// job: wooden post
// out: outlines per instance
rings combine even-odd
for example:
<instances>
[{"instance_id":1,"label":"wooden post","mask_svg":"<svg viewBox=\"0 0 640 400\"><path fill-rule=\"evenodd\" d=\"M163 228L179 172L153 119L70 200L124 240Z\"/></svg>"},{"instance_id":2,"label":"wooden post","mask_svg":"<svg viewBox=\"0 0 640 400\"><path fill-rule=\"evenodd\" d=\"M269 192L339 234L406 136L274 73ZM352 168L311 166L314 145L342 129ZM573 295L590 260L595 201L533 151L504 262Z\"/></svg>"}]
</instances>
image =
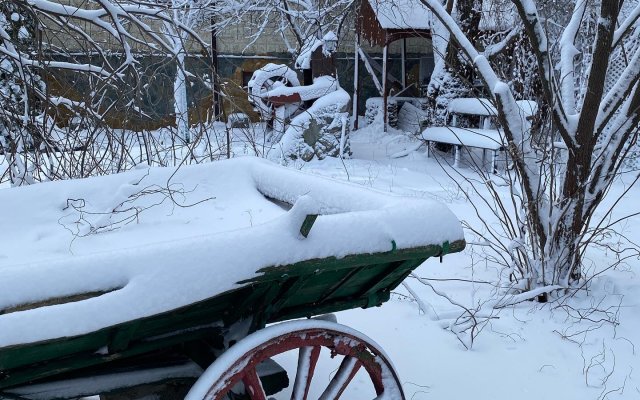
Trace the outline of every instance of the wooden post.
<instances>
[{"instance_id":1,"label":"wooden post","mask_svg":"<svg viewBox=\"0 0 640 400\"><path fill-rule=\"evenodd\" d=\"M274 111L273 128L274 132L276 136L276 142L280 140L284 134L286 129L286 123L285 118L286 112L286 108L283 104L282 106L276 107Z\"/></svg>"},{"instance_id":2,"label":"wooden post","mask_svg":"<svg viewBox=\"0 0 640 400\"><path fill-rule=\"evenodd\" d=\"M352 110L353 124L352 128L357 131L358 127L358 110L359 72L359 62L360 34L359 30L356 34L355 44L354 61L354 80L353 103Z\"/></svg>"},{"instance_id":3,"label":"wooden post","mask_svg":"<svg viewBox=\"0 0 640 400\"><path fill-rule=\"evenodd\" d=\"M222 112L220 91L218 75L218 61L217 40L217 36L214 23L214 19L212 16L211 21L211 44L212 62L211 66L212 72L213 98L213 114L213 120L218 121L220 119Z\"/></svg>"},{"instance_id":4,"label":"wooden post","mask_svg":"<svg viewBox=\"0 0 640 400\"><path fill-rule=\"evenodd\" d=\"M493 174L497 174L497 157L498 159L497 152L498 154L497 150L494 150L493 153L491 163L491 169Z\"/></svg>"},{"instance_id":5,"label":"wooden post","mask_svg":"<svg viewBox=\"0 0 640 400\"><path fill-rule=\"evenodd\" d=\"M401 78L402 90L406 89L406 38L403 38L401 44Z\"/></svg>"},{"instance_id":6,"label":"wooden post","mask_svg":"<svg viewBox=\"0 0 640 400\"><path fill-rule=\"evenodd\" d=\"M387 81L387 68L388 48L388 44L385 44L383 51L383 57L382 80L383 102L383 131L386 133L388 130L387 126L388 124L388 112L387 108L388 104Z\"/></svg>"},{"instance_id":7,"label":"wooden post","mask_svg":"<svg viewBox=\"0 0 640 400\"><path fill-rule=\"evenodd\" d=\"M305 216L305 218L301 227L300 228L300 234L305 238L307 238L318 216L317 214L310 214Z\"/></svg>"},{"instance_id":8,"label":"wooden post","mask_svg":"<svg viewBox=\"0 0 640 400\"><path fill-rule=\"evenodd\" d=\"M381 97L383 96L382 87L382 86L375 72L368 59L368 55L363 51L361 47L358 50L360 56L367 71L370 75L378 92Z\"/></svg>"}]
</instances>

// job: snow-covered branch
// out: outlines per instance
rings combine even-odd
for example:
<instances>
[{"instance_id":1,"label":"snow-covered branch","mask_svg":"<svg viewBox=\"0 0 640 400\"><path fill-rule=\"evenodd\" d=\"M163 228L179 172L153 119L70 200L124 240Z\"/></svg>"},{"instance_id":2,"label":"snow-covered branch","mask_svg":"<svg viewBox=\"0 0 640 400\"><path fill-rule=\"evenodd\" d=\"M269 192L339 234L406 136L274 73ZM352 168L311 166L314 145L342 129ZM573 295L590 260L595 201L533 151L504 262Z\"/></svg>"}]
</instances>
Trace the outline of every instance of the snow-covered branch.
<instances>
[{"instance_id":1,"label":"snow-covered branch","mask_svg":"<svg viewBox=\"0 0 640 400\"><path fill-rule=\"evenodd\" d=\"M504 38L497 43L493 44L487 45L482 53L485 57L490 58L505 51L521 33L521 27L518 25L512 29L506 34Z\"/></svg>"},{"instance_id":2,"label":"snow-covered branch","mask_svg":"<svg viewBox=\"0 0 640 400\"><path fill-rule=\"evenodd\" d=\"M629 13L625 19L615 31L613 40L612 47L615 47L619 45L624 36L630 33L633 26L638 19L640 19L640 3L638 3L634 9Z\"/></svg>"},{"instance_id":3,"label":"snow-covered branch","mask_svg":"<svg viewBox=\"0 0 640 400\"><path fill-rule=\"evenodd\" d=\"M579 31L580 25L584 18L587 2L586 0L577 0L575 6L573 13L569 22L565 28L560 39L560 50L561 56L560 63L561 73L560 80L563 105L568 115L572 115L576 113L576 106L575 99L576 95L574 58L580 53L575 46L575 42Z\"/></svg>"},{"instance_id":4,"label":"snow-covered branch","mask_svg":"<svg viewBox=\"0 0 640 400\"><path fill-rule=\"evenodd\" d=\"M640 49L639 47L631 57L628 64L613 86L611 87L602 100L598 109L595 128L597 132L602 132L609 121L620 107L623 101L628 98L633 87L640 79Z\"/></svg>"}]
</instances>

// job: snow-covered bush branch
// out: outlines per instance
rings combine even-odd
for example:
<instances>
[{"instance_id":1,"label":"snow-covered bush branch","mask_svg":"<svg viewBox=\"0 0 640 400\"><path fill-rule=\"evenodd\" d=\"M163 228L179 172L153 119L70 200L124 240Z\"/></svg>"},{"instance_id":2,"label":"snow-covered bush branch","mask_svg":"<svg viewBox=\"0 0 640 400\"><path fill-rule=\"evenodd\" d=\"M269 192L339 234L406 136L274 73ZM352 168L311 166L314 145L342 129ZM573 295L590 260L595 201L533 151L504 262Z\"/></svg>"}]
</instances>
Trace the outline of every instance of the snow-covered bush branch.
<instances>
[{"instance_id":1,"label":"snow-covered bush branch","mask_svg":"<svg viewBox=\"0 0 640 400\"><path fill-rule=\"evenodd\" d=\"M590 242L589 227L599 225L594 219L598 208L607 194L640 130L640 46L633 45L640 30L638 23L639 3L613 1L589 2L576 1L567 19L559 29L545 23L557 10L551 5L531 0L513 0L517 16L512 23L515 28L521 27L535 57L534 67L540 87L539 110L533 120L528 119L515 101L518 95L497 64L491 61L460 23L436 0L420 0L429 8L458 48L464 63L472 67L475 75L484 83L487 93L497 110L497 118L515 171L506 173L512 196L505 200L495 194L488 202L503 210L502 230L499 234L493 228L477 234L500 246L498 250L508 255L505 259L512 271L518 271L516 279L523 279L519 289L532 290L538 287L571 287L584 278L582 267L585 250ZM481 183L491 187L496 181L486 176ZM626 57L615 57L622 46Z\"/></svg>"},{"instance_id":2,"label":"snow-covered bush branch","mask_svg":"<svg viewBox=\"0 0 640 400\"><path fill-rule=\"evenodd\" d=\"M202 46L206 46L189 25L173 17L166 4L132 1L100 1L73 6L47 0L7 0L0 5L0 144L9 168L8 177L15 186L45 180L60 179L119 171L129 162L130 149L125 146L125 133L117 133L105 122L117 108L127 107L126 113L143 114L137 102L143 89L141 83L144 73L141 55L157 54L180 55L173 40L162 34L156 26L164 24L180 34L181 38L191 38ZM144 142L149 153L148 140Z\"/></svg>"},{"instance_id":3,"label":"snow-covered bush branch","mask_svg":"<svg viewBox=\"0 0 640 400\"><path fill-rule=\"evenodd\" d=\"M254 44L269 29L274 29L277 33L293 58L297 57L306 45L313 44L313 39L318 39L331 30L340 36L344 28L348 28L348 23L355 0L339 0L328 2L321 2L306 0L251 0L247 1L235 0L216 0L213 5L213 10L216 15L214 25L216 29L221 30L230 25L236 24L240 20L252 27L252 32L246 45L246 49Z\"/></svg>"}]
</instances>

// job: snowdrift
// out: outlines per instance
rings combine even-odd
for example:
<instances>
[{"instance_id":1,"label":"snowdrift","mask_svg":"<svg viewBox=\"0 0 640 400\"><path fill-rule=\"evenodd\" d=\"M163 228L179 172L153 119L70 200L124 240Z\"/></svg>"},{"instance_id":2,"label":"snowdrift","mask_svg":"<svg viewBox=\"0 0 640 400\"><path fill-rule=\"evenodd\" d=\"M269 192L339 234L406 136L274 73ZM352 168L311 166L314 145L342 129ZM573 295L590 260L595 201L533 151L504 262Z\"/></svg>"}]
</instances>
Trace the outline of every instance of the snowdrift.
<instances>
[{"instance_id":1,"label":"snowdrift","mask_svg":"<svg viewBox=\"0 0 640 400\"><path fill-rule=\"evenodd\" d=\"M333 256L340 257L453 242L463 239L462 227L455 216L442 204L428 200L395 196L283 168L261 159L243 158L210 164L173 168L145 168L105 177L41 184L23 188L0 190L0 201L9 212L4 215L0 235L0 347L79 335L110 326L182 307L238 287L240 281L252 278L262 268ZM310 214L320 214L306 239L299 233L302 222ZM49 299L73 296L87 293L95 295L62 304L39 304Z\"/></svg>"}]
</instances>

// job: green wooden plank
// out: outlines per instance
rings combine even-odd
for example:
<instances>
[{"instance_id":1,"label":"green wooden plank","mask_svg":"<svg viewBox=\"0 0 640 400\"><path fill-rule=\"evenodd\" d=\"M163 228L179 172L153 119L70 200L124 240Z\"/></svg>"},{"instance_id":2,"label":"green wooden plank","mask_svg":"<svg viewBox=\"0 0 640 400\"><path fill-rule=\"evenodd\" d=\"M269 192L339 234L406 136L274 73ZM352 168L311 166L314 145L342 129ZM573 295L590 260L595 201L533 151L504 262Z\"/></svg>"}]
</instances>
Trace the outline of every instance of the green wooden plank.
<instances>
[{"instance_id":1,"label":"green wooden plank","mask_svg":"<svg viewBox=\"0 0 640 400\"><path fill-rule=\"evenodd\" d=\"M350 271L341 279L337 280L335 284L331 286L328 290L324 292L322 297L317 302L321 302L329 298L337 291L353 278L356 275L363 270L363 266L358 268L355 268Z\"/></svg>"},{"instance_id":2,"label":"green wooden plank","mask_svg":"<svg viewBox=\"0 0 640 400\"><path fill-rule=\"evenodd\" d=\"M77 370L107 363L151 352L155 350L168 348L183 343L206 338L210 338L220 334L220 328L207 328L207 329L185 332L180 335L167 337L156 340L137 343L125 351L113 354L83 353L50 362L30 366L14 370L9 374L0 380L0 389L4 389L18 386L41 379L47 378Z\"/></svg>"},{"instance_id":3,"label":"green wooden plank","mask_svg":"<svg viewBox=\"0 0 640 400\"><path fill-rule=\"evenodd\" d=\"M311 214L306 216L301 226L300 231L301 235L305 238L309 235L310 231L316 220L318 216L319 215Z\"/></svg>"},{"instance_id":4,"label":"green wooden plank","mask_svg":"<svg viewBox=\"0 0 640 400\"><path fill-rule=\"evenodd\" d=\"M377 282L383 276L391 271L394 271L394 265L397 265L397 261L392 263L384 263L368 266L362 269L361 272L353 276L351 280L346 284L333 293L331 298L341 298L349 296L354 297L365 297L361 294L364 292L374 284L371 282Z\"/></svg>"},{"instance_id":5,"label":"green wooden plank","mask_svg":"<svg viewBox=\"0 0 640 400\"><path fill-rule=\"evenodd\" d=\"M273 305L272 310L278 310L286 306L286 305L300 290L310 279L310 276L304 276L288 279L293 282L287 286L287 289L281 292L276 300Z\"/></svg>"},{"instance_id":6,"label":"green wooden plank","mask_svg":"<svg viewBox=\"0 0 640 400\"><path fill-rule=\"evenodd\" d=\"M82 336L57 339L38 343L7 347L0 350L0 389L21 384L34 379L40 379L109 362L115 359L130 357L206 337L190 332L174 334L174 332L220 321L226 326L246 317L255 317L253 329L259 329L269 322L333 312L352 308L376 305L388 299L390 290L399 284L409 271L427 258L453 252L461 251L465 245L464 240L450 243L409 249L393 249L394 245L390 244L391 251L385 253L353 255L340 258L332 257L316 260L310 260L286 266L276 266L262 269L256 277L242 282L243 286L184 307L149 317L107 328ZM97 350L107 345L114 354L104 355L96 354ZM390 265L405 262L402 268L391 268ZM163 337L162 340L146 341L151 337ZM379 275L386 273L392 276L386 277Z\"/></svg>"},{"instance_id":7,"label":"green wooden plank","mask_svg":"<svg viewBox=\"0 0 640 400\"><path fill-rule=\"evenodd\" d=\"M331 257L303 261L292 265L274 266L264 268L257 271L257 274L263 274L253 278L237 282L241 284L260 281L281 279L283 275L292 276L298 276L312 274L318 270L345 269L374 264L378 264L386 262L403 261L407 259L421 258L425 259L431 257L443 255L443 246L439 245L433 245L404 249L396 249L392 251L393 246L390 241L390 251L385 253L362 254L350 255L341 258ZM460 251L465 247L464 240L448 243L448 253Z\"/></svg>"},{"instance_id":8,"label":"green wooden plank","mask_svg":"<svg viewBox=\"0 0 640 400\"><path fill-rule=\"evenodd\" d=\"M138 322L127 325L122 328L115 331L111 341L108 346L108 352L112 354L120 352L127 348L135 332L140 326L140 321L136 321Z\"/></svg>"},{"instance_id":9,"label":"green wooden plank","mask_svg":"<svg viewBox=\"0 0 640 400\"><path fill-rule=\"evenodd\" d=\"M390 266L392 267L385 271L374 279L369 286L360 296L368 298L368 297L382 290L390 291L396 288L391 284L396 281L401 276L406 275L407 271L411 271L421 264L423 260L409 260L401 263L395 263Z\"/></svg>"},{"instance_id":10,"label":"green wooden plank","mask_svg":"<svg viewBox=\"0 0 640 400\"><path fill-rule=\"evenodd\" d=\"M320 315L329 313L333 313L350 309L359 308L369 308L367 299L350 299L346 300L341 300L329 301L313 308L313 312L307 307L302 306L286 308L272 315L271 316L268 322L272 323L299 318L309 318L315 315ZM390 297L390 293L381 293L380 298L380 302L388 301Z\"/></svg>"},{"instance_id":11,"label":"green wooden plank","mask_svg":"<svg viewBox=\"0 0 640 400\"><path fill-rule=\"evenodd\" d=\"M282 290L281 285L277 284L265 285L268 289L265 293L262 301L259 305L259 307L254 315L254 325L250 331L250 333L256 331L265 327L271 315L275 310L273 302L278 297Z\"/></svg>"}]
</instances>

